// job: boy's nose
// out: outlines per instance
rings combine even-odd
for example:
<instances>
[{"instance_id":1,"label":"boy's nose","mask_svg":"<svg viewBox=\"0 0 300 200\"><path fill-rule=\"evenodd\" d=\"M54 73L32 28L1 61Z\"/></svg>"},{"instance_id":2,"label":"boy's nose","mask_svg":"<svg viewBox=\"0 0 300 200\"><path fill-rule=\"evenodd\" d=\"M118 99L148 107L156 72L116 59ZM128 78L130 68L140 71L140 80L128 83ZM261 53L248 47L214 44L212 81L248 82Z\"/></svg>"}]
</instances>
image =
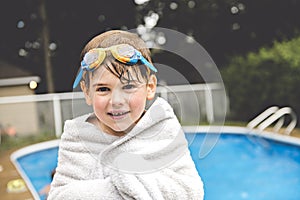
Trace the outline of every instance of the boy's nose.
<instances>
[{"instance_id":1,"label":"boy's nose","mask_svg":"<svg viewBox=\"0 0 300 200\"><path fill-rule=\"evenodd\" d=\"M111 99L111 103L114 107L115 106L121 105L125 103L125 97L122 91L116 90L115 89L112 93Z\"/></svg>"}]
</instances>

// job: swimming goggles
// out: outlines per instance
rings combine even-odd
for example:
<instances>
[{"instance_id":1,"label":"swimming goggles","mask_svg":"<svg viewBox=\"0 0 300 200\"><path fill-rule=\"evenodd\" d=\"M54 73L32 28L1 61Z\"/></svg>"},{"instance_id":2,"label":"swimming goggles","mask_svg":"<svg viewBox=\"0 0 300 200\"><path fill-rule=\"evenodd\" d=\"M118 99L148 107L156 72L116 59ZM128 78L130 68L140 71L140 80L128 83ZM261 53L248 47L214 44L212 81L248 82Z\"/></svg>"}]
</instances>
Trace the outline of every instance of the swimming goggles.
<instances>
[{"instance_id":1,"label":"swimming goggles","mask_svg":"<svg viewBox=\"0 0 300 200\"><path fill-rule=\"evenodd\" d=\"M130 45L126 44L118 44L120 45L116 45L106 48L96 48L92 49L85 54L83 60L81 61L81 65L80 70L73 84L73 88L76 88L80 81L82 77L83 73L84 70L91 71L95 70L104 60L106 56L106 51L110 51L114 58L120 62L128 65L132 65L138 63L136 62L141 61L141 63L146 65L149 69L157 73L157 69L149 62L142 56L141 52L140 52Z\"/></svg>"}]
</instances>

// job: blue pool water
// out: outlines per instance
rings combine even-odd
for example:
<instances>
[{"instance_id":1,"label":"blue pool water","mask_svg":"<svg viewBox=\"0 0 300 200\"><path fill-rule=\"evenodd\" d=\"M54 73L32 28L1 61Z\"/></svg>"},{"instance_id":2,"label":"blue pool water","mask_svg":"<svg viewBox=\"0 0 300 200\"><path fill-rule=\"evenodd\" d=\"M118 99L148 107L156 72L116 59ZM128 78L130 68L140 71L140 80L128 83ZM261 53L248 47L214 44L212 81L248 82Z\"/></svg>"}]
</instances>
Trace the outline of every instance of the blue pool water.
<instances>
[{"instance_id":1,"label":"blue pool water","mask_svg":"<svg viewBox=\"0 0 300 200\"><path fill-rule=\"evenodd\" d=\"M51 177L51 173L53 169L55 169L57 162L58 151L58 147L55 147L47 149L41 151L33 152L35 153L28 154L17 159L17 161L31 182L33 186L37 193L41 190L52 181ZM40 199L46 199L46 196L44 195L39 194Z\"/></svg>"},{"instance_id":2,"label":"blue pool water","mask_svg":"<svg viewBox=\"0 0 300 200\"><path fill-rule=\"evenodd\" d=\"M199 159L199 147L204 139L204 134L197 134L195 139L190 146L192 156L198 170L203 180L205 187L205 200L216 200L220 199L225 200L251 199L260 200L278 200L283 199L296 200L300 200L300 147L290 145L254 136L250 136L231 134L222 134L219 139L217 144L209 154L203 159ZM187 139L192 138L194 135L187 135Z\"/></svg>"},{"instance_id":3,"label":"blue pool water","mask_svg":"<svg viewBox=\"0 0 300 200\"><path fill-rule=\"evenodd\" d=\"M203 142L205 134L186 134L186 138L190 143L189 147L194 161L204 183L205 195L205 200L238 200L242 199L269 200L285 199L294 200L300 200L300 147L254 136L247 136L240 134L221 134L216 145L208 155L203 158L199 159L199 149ZM51 182L51 171L55 168L58 148L57 147L35 152L18 158L17 161L31 182L37 192ZM44 195L39 198L45 199Z\"/></svg>"}]
</instances>

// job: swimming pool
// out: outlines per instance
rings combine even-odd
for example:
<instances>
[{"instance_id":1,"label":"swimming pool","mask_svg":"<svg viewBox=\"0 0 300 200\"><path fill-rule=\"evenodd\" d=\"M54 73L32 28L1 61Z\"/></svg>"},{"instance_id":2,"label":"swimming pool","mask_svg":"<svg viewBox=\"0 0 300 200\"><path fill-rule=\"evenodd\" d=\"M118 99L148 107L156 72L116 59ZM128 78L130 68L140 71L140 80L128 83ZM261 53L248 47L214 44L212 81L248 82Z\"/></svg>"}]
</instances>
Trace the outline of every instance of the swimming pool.
<instances>
[{"instance_id":1,"label":"swimming pool","mask_svg":"<svg viewBox=\"0 0 300 200\"><path fill-rule=\"evenodd\" d=\"M51 183L51 173L53 169L55 169L57 163L58 149L59 140L54 140L52 141L44 142L29 146L21 149L15 152L11 155L11 159L13 163L16 167L22 177L25 181L35 200L36 199L46 199L46 195L40 194L39 193L45 186Z\"/></svg>"},{"instance_id":2,"label":"swimming pool","mask_svg":"<svg viewBox=\"0 0 300 200\"><path fill-rule=\"evenodd\" d=\"M200 158L199 153L199 149L203 144L204 138L208 135L205 127L199 127L199 132L195 133L191 133L187 127L186 132L186 137L189 142L189 146L194 161L204 183L206 200L223 200L248 199L263 200L270 199L300 199L300 140L295 138L265 132L260 135L254 133L250 134L244 134L249 131L243 128L229 127L222 128L222 133L218 137L218 141L209 153L204 158ZM55 166L57 158L57 146L59 141L51 141L47 143L43 143L20 150L12 155L12 159L36 199L43 199L45 198L37 193L42 187L51 182L50 175L51 171Z\"/></svg>"},{"instance_id":3,"label":"swimming pool","mask_svg":"<svg viewBox=\"0 0 300 200\"><path fill-rule=\"evenodd\" d=\"M198 159L199 146L205 134L197 134L196 139L190 146L192 156L198 170L203 180L205 189L205 199L210 200L216 200L220 199L224 200L251 199L259 200L292 199L300 199L300 147L285 143L255 136L249 136L242 134L236 134L229 133L225 134L221 134L217 144L208 155L203 159Z\"/></svg>"}]
</instances>

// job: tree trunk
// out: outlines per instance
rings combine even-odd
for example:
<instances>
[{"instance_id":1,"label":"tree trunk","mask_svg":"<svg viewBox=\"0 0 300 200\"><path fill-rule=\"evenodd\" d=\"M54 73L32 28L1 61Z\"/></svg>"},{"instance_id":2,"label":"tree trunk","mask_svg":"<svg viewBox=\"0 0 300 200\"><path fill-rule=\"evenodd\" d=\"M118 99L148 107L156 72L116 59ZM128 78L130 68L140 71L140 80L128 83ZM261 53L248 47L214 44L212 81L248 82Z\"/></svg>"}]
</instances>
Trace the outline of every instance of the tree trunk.
<instances>
[{"instance_id":1,"label":"tree trunk","mask_svg":"<svg viewBox=\"0 0 300 200\"><path fill-rule=\"evenodd\" d=\"M46 75L47 87L48 93L52 93L55 92L54 88L54 84L53 77L51 60L49 46L49 33L47 16L46 9L45 0L40 0L39 10L42 21L42 39L43 45L42 43L43 48L45 68Z\"/></svg>"}]
</instances>

